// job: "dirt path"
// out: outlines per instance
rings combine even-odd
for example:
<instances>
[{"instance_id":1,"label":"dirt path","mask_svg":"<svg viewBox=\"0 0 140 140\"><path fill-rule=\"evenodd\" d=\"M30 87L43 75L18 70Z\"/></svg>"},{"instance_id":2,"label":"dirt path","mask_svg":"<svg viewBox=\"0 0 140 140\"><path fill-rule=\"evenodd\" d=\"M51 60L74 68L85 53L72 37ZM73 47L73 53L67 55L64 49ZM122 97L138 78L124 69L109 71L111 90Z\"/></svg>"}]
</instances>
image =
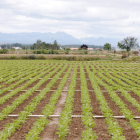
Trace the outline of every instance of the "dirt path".
<instances>
[{"instance_id":1,"label":"dirt path","mask_svg":"<svg viewBox=\"0 0 140 140\"><path fill-rule=\"evenodd\" d=\"M54 133L56 133L59 121L59 118L51 118L50 121L50 123L46 126L44 130L40 135L40 136L42 139L43 140L54 140L58 138L58 136ZM65 101L67 96L67 92L62 92L60 97L55 107L55 109L53 115L60 115L64 107ZM68 90L71 80L69 79L68 79L63 89L64 90ZM70 78L72 77L73 71L72 71L69 77Z\"/></svg>"}]
</instances>

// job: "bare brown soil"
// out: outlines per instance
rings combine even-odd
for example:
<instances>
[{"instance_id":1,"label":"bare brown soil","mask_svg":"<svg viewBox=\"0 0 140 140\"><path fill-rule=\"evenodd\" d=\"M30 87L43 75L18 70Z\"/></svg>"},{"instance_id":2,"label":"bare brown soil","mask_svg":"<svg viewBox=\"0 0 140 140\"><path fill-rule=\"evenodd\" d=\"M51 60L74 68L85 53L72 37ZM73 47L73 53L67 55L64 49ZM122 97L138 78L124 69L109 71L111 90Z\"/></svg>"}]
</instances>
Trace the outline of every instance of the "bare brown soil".
<instances>
[{"instance_id":1,"label":"bare brown soil","mask_svg":"<svg viewBox=\"0 0 140 140\"><path fill-rule=\"evenodd\" d=\"M116 119L116 120L123 129L124 131L123 130L124 134L124 137L125 135L126 139L131 140L131 138L134 138L136 140L137 138L137 136L134 130L131 128L130 127L128 123L129 122L124 119ZM108 93L107 92L103 92L103 94L108 103L108 104L112 111L115 117L116 116L121 116L124 114L120 113L120 109L118 107L115 103L116 102L112 101ZM129 136L128 134L129 132Z\"/></svg>"},{"instance_id":2,"label":"bare brown soil","mask_svg":"<svg viewBox=\"0 0 140 140\"><path fill-rule=\"evenodd\" d=\"M29 131L33 125L33 124L36 120L37 119L40 117L31 117L28 119L27 120L24 124L21 124L23 125L19 128L21 129L16 130L16 132L12 135L11 136L8 140L24 140L25 138L25 136Z\"/></svg>"},{"instance_id":3,"label":"bare brown soil","mask_svg":"<svg viewBox=\"0 0 140 140\"><path fill-rule=\"evenodd\" d=\"M0 98L10 93L10 91L6 92L0 95Z\"/></svg>"},{"instance_id":4,"label":"bare brown soil","mask_svg":"<svg viewBox=\"0 0 140 140\"><path fill-rule=\"evenodd\" d=\"M77 78L80 78L80 73L77 73Z\"/></svg>"},{"instance_id":5,"label":"bare brown soil","mask_svg":"<svg viewBox=\"0 0 140 140\"><path fill-rule=\"evenodd\" d=\"M51 90L50 92L46 93L46 95L44 99L40 101L40 102L36 108L36 110L31 114L36 115L40 115L42 111L49 102L50 99L53 93Z\"/></svg>"},{"instance_id":6,"label":"bare brown soil","mask_svg":"<svg viewBox=\"0 0 140 140\"><path fill-rule=\"evenodd\" d=\"M110 136L107 132L107 127L105 122L104 119L94 119L96 125L97 126L93 128L93 130L96 134L98 138L96 139L99 140L109 140L112 138Z\"/></svg>"},{"instance_id":7,"label":"bare brown soil","mask_svg":"<svg viewBox=\"0 0 140 140\"><path fill-rule=\"evenodd\" d=\"M71 114L76 115L81 115L82 114L82 110L81 106L82 108L81 97L81 92L75 92L73 106L73 113Z\"/></svg>"},{"instance_id":8,"label":"bare brown soil","mask_svg":"<svg viewBox=\"0 0 140 140\"><path fill-rule=\"evenodd\" d=\"M127 108L132 111L133 115L138 116L140 116L140 111L139 113L136 107L135 107L122 96L120 92L117 92L119 97L120 97L122 101L126 104Z\"/></svg>"},{"instance_id":9,"label":"bare brown soil","mask_svg":"<svg viewBox=\"0 0 140 140\"><path fill-rule=\"evenodd\" d=\"M94 133L95 131L97 136L98 136L97 140L110 140L110 137L108 133L107 134L107 129L106 124L104 120L105 119L95 119L94 117L95 124L96 122L96 126L97 127L93 128ZM92 113L96 116L96 115L99 116L97 115L101 116L100 115L102 116L103 115L99 107L100 107L99 103L96 98L96 96L94 92L89 92L90 97L91 101L91 106L93 109ZM90 86L90 90L93 90L92 86L90 81L88 81L88 90ZM86 78L89 78L87 74Z\"/></svg>"},{"instance_id":10,"label":"bare brown soil","mask_svg":"<svg viewBox=\"0 0 140 140\"><path fill-rule=\"evenodd\" d=\"M80 80L76 80L76 86L75 90L81 90L81 84Z\"/></svg>"},{"instance_id":11,"label":"bare brown soil","mask_svg":"<svg viewBox=\"0 0 140 140\"><path fill-rule=\"evenodd\" d=\"M30 117L25 123L21 125L20 129L19 129L9 138L12 140L16 139L18 138L19 140L24 139L25 136L29 131L33 125L33 124L36 120L36 119L40 117ZM45 99L41 100L41 101L37 107L36 108L35 112L32 114L35 114L40 115L43 109L46 105L47 103L48 105L49 100L53 93L54 92L48 92L46 95ZM16 114L24 109L24 107L27 107L25 106L29 104L25 104L24 102L24 105L20 106L19 110L17 111L19 112L16 112L17 110L14 111L15 115Z\"/></svg>"},{"instance_id":12,"label":"bare brown soil","mask_svg":"<svg viewBox=\"0 0 140 140\"><path fill-rule=\"evenodd\" d=\"M40 135L40 137L44 140L53 140L58 139L58 135L56 135L57 127L58 129L59 118L51 118L50 121L50 123L46 126L44 130ZM53 115L60 115L64 107L65 101L67 96L67 92L62 92L60 97L59 98L57 103L55 107L55 109ZM69 85L71 81L72 80L68 79L63 89L64 90L68 90L69 86ZM72 73L73 73L72 71L69 77L70 78L72 77Z\"/></svg>"},{"instance_id":13,"label":"bare brown soil","mask_svg":"<svg viewBox=\"0 0 140 140\"><path fill-rule=\"evenodd\" d=\"M42 90L42 89L46 88L47 84L52 80L50 79L49 79L41 85L38 90Z\"/></svg>"},{"instance_id":14,"label":"bare brown soil","mask_svg":"<svg viewBox=\"0 0 140 140\"><path fill-rule=\"evenodd\" d=\"M130 92L129 93L133 99L134 98L140 105L140 97L135 94L136 93Z\"/></svg>"},{"instance_id":15,"label":"bare brown soil","mask_svg":"<svg viewBox=\"0 0 140 140\"><path fill-rule=\"evenodd\" d=\"M83 126L81 118L72 118L72 121L69 128L70 132L70 134L69 134L64 138L67 140L80 140L82 132L83 130L84 132L84 126Z\"/></svg>"},{"instance_id":16,"label":"bare brown soil","mask_svg":"<svg viewBox=\"0 0 140 140\"><path fill-rule=\"evenodd\" d=\"M120 109L119 108L114 101L112 101L110 96L109 96L108 92L102 92L102 93L104 96L108 104L108 105L112 111L115 117L116 116L122 116L122 113L120 113Z\"/></svg>"},{"instance_id":17,"label":"bare brown soil","mask_svg":"<svg viewBox=\"0 0 140 140\"><path fill-rule=\"evenodd\" d=\"M35 86L40 80L38 80L34 82L28 86L25 90L27 90Z\"/></svg>"},{"instance_id":18,"label":"bare brown soil","mask_svg":"<svg viewBox=\"0 0 140 140\"><path fill-rule=\"evenodd\" d=\"M13 101L17 98L22 94L25 93L20 91L19 93L18 93L10 99L6 101L6 102L1 105L0 106L0 112L6 107L9 105L11 105Z\"/></svg>"},{"instance_id":19,"label":"bare brown soil","mask_svg":"<svg viewBox=\"0 0 140 140\"><path fill-rule=\"evenodd\" d=\"M116 119L116 120L118 123L122 128L123 129L124 135L126 138L126 140L138 140L138 137L135 132L134 129L133 129L129 126L128 121L125 120L127 119Z\"/></svg>"},{"instance_id":20,"label":"bare brown soil","mask_svg":"<svg viewBox=\"0 0 140 140\"><path fill-rule=\"evenodd\" d=\"M35 93L31 93L33 94L27 98L29 99L27 99L14 110L11 114L17 114L21 112L19 111L23 111L26 106L29 105L29 104L33 98L37 96L39 93L40 92L33 92Z\"/></svg>"},{"instance_id":21,"label":"bare brown soil","mask_svg":"<svg viewBox=\"0 0 140 140\"><path fill-rule=\"evenodd\" d=\"M82 119L78 117L79 118L72 118L72 120L69 128L69 132L71 132L64 138L67 140L80 140L82 132L84 129L84 127L82 123ZM46 126L44 130L40 135L40 137L44 140L54 140L59 139L58 135L56 134L58 126L59 120L59 118L50 118L50 123ZM16 130L16 132L8 139L11 140L20 140L25 139L25 135L27 134L33 125L33 123L40 117L29 117L26 122L22 125L20 129ZM105 119L97 119L93 118L96 124L96 127L92 129L96 134L98 136L97 140L108 140L112 137L108 134ZM138 139L138 138L134 130L129 125L128 121L124 119L115 119L122 128L125 136L127 140L134 140ZM82 114L81 93L80 91L75 91L73 106L73 115L80 115ZM99 103L96 98L94 91L89 93L91 101L91 106L93 109L92 111L93 115L103 115L100 109L100 107ZM119 108L114 101L112 101L108 93L106 92L101 93L103 94L108 104L112 111L115 116L122 116L122 112L121 114ZM65 101L67 96L67 92L62 92L62 93L55 107L55 111L54 111L53 115L60 115L62 111L64 108ZM46 95L45 99L41 100L34 113L32 114L35 114L40 115L46 104L48 104L53 92L49 91ZM33 98L37 96L40 92L35 91L26 101L25 101L14 110L11 114L17 114L21 111L23 111L26 106L30 103ZM135 107L122 96L120 92L116 92L123 102L126 104L127 108L131 110L134 115L139 116L140 116L140 114L137 109L136 107ZM25 92L19 92L5 103L1 105L0 106L0 111L2 111L6 106L11 105L14 100L18 97ZM7 123L12 123L14 118L15 119L18 117L8 117L1 121L0 122L0 131L3 130ZM75 89L76 90L81 90L80 73L80 67L78 67L77 80L77 85ZM39 90L43 90L51 80L52 79L49 79L39 87ZM132 92L129 92L132 97L139 103L140 103L140 98ZM51 90L55 90L57 89L59 84L60 84L61 79L59 79L54 85L51 89ZM71 79L68 79L66 85L65 85L63 90L68 90ZM89 90L94 90L92 87L90 80L87 80L87 86ZM37 81L28 86L26 89L29 89L35 86L39 81L38 79ZM84 68L86 79L89 79L88 75L86 72L85 65ZM14 89L23 85L28 81L26 81L21 84L15 87ZM0 96L1 97L2 97L10 93L11 92L7 92L1 95ZM100 86L101 91L102 90L106 90L104 87ZM94 62L94 67L98 70L95 63ZM63 77L65 73L63 73L60 77L61 78ZM7 87L9 86L15 82L12 83L5 86ZM140 123L140 118L136 120ZM50 77L52 78L56 75L54 73L54 75ZM3 83L0 83L1 86L1 84L5 85L4 81ZM71 78L72 74L72 72L70 76L69 78ZM69 69L67 68L65 71L65 72ZM104 80L102 81L107 84ZM89 66L91 71L92 71L90 66ZM126 82L122 80L125 84ZM116 82L114 81L114 83L118 83ZM102 68L101 66L98 67ZM110 70L111 72L111 69L107 69ZM47 75L48 73L44 74Z\"/></svg>"},{"instance_id":22,"label":"bare brown soil","mask_svg":"<svg viewBox=\"0 0 140 140\"><path fill-rule=\"evenodd\" d=\"M5 128L7 123L12 123L14 118L15 119L18 117L8 117L6 118L2 121L0 121L0 131L1 131Z\"/></svg>"},{"instance_id":23,"label":"bare brown soil","mask_svg":"<svg viewBox=\"0 0 140 140\"><path fill-rule=\"evenodd\" d=\"M80 118L72 118L72 119L69 129L70 133L67 135L65 139L68 140L74 139L75 140L80 140L82 132L84 129L84 127L82 123L82 119ZM81 96L81 92L75 92L73 106L73 113L71 114L76 115L82 115L82 111ZM82 89L78 86L80 85L81 85L81 84L80 80L78 80L76 81L80 83L77 83L76 89L80 90Z\"/></svg>"}]
</instances>

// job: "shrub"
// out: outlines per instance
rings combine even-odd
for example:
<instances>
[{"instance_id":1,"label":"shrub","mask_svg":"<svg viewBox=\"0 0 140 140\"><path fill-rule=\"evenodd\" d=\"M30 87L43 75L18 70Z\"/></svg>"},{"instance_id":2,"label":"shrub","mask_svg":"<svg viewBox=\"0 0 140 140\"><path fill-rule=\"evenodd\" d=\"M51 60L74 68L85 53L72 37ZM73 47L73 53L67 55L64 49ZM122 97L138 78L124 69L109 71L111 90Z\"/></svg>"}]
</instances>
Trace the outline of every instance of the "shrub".
<instances>
[{"instance_id":1,"label":"shrub","mask_svg":"<svg viewBox=\"0 0 140 140\"><path fill-rule=\"evenodd\" d=\"M69 54L69 51L65 51L65 54Z\"/></svg>"},{"instance_id":2,"label":"shrub","mask_svg":"<svg viewBox=\"0 0 140 140\"><path fill-rule=\"evenodd\" d=\"M84 51L84 54L88 54L88 51Z\"/></svg>"},{"instance_id":3,"label":"shrub","mask_svg":"<svg viewBox=\"0 0 140 140\"><path fill-rule=\"evenodd\" d=\"M36 56L34 55L30 55L29 58L32 59L36 59Z\"/></svg>"},{"instance_id":4,"label":"shrub","mask_svg":"<svg viewBox=\"0 0 140 140\"><path fill-rule=\"evenodd\" d=\"M36 58L38 59L45 60L47 58L45 56L41 55Z\"/></svg>"},{"instance_id":5,"label":"shrub","mask_svg":"<svg viewBox=\"0 0 140 140\"><path fill-rule=\"evenodd\" d=\"M111 56L109 55L111 54L106 54L107 57Z\"/></svg>"},{"instance_id":6,"label":"shrub","mask_svg":"<svg viewBox=\"0 0 140 140\"><path fill-rule=\"evenodd\" d=\"M21 56L20 59L29 59L29 56Z\"/></svg>"},{"instance_id":7,"label":"shrub","mask_svg":"<svg viewBox=\"0 0 140 140\"><path fill-rule=\"evenodd\" d=\"M58 54L58 51L56 50L53 51L54 54Z\"/></svg>"},{"instance_id":8,"label":"shrub","mask_svg":"<svg viewBox=\"0 0 140 140\"><path fill-rule=\"evenodd\" d=\"M69 51L67 50L66 49L65 54L69 54Z\"/></svg>"},{"instance_id":9,"label":"shrub","mask_svg":"<svg viewBox=\"0 0 140 140\"><path fill-rule=\"evenodd\" d=\"M33 54L36 54L36 51L34 49Z\"/></svg>"},{"instance_id":10,"label":"shrub","mask_svg":"<svg viewBox=\"0 0 140 140\"><path fill-rule=\"evenodd\" d=\"M54 54L54 50L51 49L51 51L50 49L48 54Z\"/></svg>"},{"instance_id":11,"label":"shrub","mask_svg":"<svg viewBox=\"0 0 140 140\"><path fill-rule=\"evenodd\" d=\"M42 54L42 50L36 50L38 51L34 50L33 53L34 54Z\"/></svg>"},{"instance_id":12,"label":"shrub","mask_svg":"<svg viewBox=\"0 0 140 140\"><path fill-rule=\"evenodd\" d=\"M9 51L6 49L2 49L1 51L0 49L0 54L7 54Z\"/></svg>"},{"instance_id":13,"label":"shrub","mask_svg":"<svg viewBox=\"0 0 140 140\"><path fill-rule=\"evenodd\" d=\"M123 59L128 57L129 56L125 53L123 53L122 58Z\"/></svg>"},{"instance_id":14,"label":"shrub","mask_svg":"<svg viewBox=\"0 0 140 140\"><path fill-rule=\"evenodd\" d=\"M136 56L134 57L132 57L123 59L123 61L131 62L132 61L139 61L140 59L140 57Z\"/></svg>"},{"instance_id":15,"label":"shrub","mask_svg":"<svg viewBox=\"0 0 140 140\"><path fill-rule=\"evenodd\" d=\"M92 61L99 60L102 58L96 57L80 57L72 56L68 57L64 56L57 56L59 57L54 57L51 59L56 60L61 60L74 61Z\"/></svg>"},{"instance_id":16,"label":"shrub","mask_svg":"<svg viewBox=\"0 0 140 140\"><path fill-rule=\"evenodd\" d=\"M42 54L49 54L49 50L42 50Z\"/></svg>"},{"instance_id":17,"label":"shrub","mask_svg":"<svg viewBox=\"0 0 140 140\"><path fill-rule=\"evenodd\" d=\"M138 61L140 58L138 57L132 57L131 60L134 61Z\"/></svg>"},{"instance_id":18,"label":"shrub","mask_svg":"<svg viewBox=\"0 0 140 140\"><path fill-rule=\"evenodd\" d=\"M139 52L138 51L134 51L133 53L134 55L138 55Z\"/></svg>"},{"instance_id":19,"label":"shrub","mask_svg":"<svg viewBox=\"0 0 140 140\"><path fill-rule=\"evenodd\" d=\"M13 60L18 59L17 56L13 56L15 55L11 56L10 55L9 59L15 59Z\"/></svg>"}]
</instances>

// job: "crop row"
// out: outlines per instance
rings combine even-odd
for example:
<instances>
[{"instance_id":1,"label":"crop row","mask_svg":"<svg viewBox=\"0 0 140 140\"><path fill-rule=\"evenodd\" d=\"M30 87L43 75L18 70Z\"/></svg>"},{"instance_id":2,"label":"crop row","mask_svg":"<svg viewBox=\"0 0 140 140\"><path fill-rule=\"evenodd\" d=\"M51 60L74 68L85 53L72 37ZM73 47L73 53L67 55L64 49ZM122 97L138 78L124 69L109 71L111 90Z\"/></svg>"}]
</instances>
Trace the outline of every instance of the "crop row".
<instances>
[{"instance_id":1,"label":"crop row","mask_svg":"<svg viewBox=\"0 0 140 140\"><path fill-rule=\"evenodd\" d=\"M130 102L131 104L137 108L140 113L140 105L136 100L135 98L132 98L130 94L125 90L124 91L124 87L120 86L120 84L116 86L116 89L121 92L122 96L124 96L126 100ZM105 81L111 85L115 85L114 86L116 85L111 79L107 78L102 75L100 75L101 78L105 80ZM139 91L135 90L137 94L140 93ZM134 89L132 85L132 89L130 90ZM127 89L126 87L125 89Z\"/></svg>"},{"instance_id":2,"label":"crop row","mask_svg":"<svg viewBox=\"0 0 140 140\"><path fill-rule=\"evenodd\" d=\"M21 127L20 125L24 123L25 123L28 118L28 115L31 115L33 113L37 106L40 102L40 101L44 99L46 95L49 91L50 89L58 79L60 76L64 71L67 67L67 65L65 65L53 78L47 85L43 90L41 90L39 94L34 98L33 99L30 103L30 104L25 107L24 110L19 113L19 117L15 120L14 121L13 123L10 123L1 131L0 135L0 139L3 140L4 140L11 136L16 130L17 129ZM58 71L62 66L63 65L59 65L55 70L46 76L37 84L36 85L32 90L34 90L34 88L37 88L52 75L56 73L56 71ZM16 101L15 103L17 103ZM26 98L27 100L27 97Z\"/></svg>"},{"instance_id":3,"label":"crop row","mask_svg":"<svg viewBox=\"0 0 140 140\"><path fill-rule=\"evenodd\" d=\"M34 77L32 76L35 76L41 72L39 70L39 72L35 70L35 71L36 72L32 73L24 78L18 81L6 88L4 88L0 91L0 95L8 91L8 90L12 90L13 89L20 84L21 84L26 81L30 79L28 78ZM43 71L44 70L45 70L49 68L49 65L48 67L44 67ZM25 86L28 86L29 84L28 85L26 84ZM19 88L23 88L23 86L21 87ZM37 70L38 70L38 69L37 68ZM40 77L39 76L39 78L40 78ZM31 81L32 80L30 80L30 81ZM30 82L30 84L31 84L31 83ZM22 90L23 89L21 89L21 90Z\"/></svg>"},{"instance_id":4,"label":"crop row","mask_svg":"<svg viewBox=\"0 0 140 140\"><path fill-rule=\"evenodd\" d=\"M138 137L140 137L140 123L137 122L137 120L133 119L135 117L132 113L126 106L127 105L123 103L123 102L119 97L110 86L109 88L108 85L103 82L102 81L102 80L97 77L96 76L96 80L98 83L99 84L105 87L105 88L108 92L111 98L111 100L113 100L120 109L120 111L125 117L129 122L129 125L134 129L136 134L137 134ZM134 103L135 105L135 100L132 99ZM124 96L126 92L123 92L123 94ZM128 93L127 94L128 96Z\"/></svg>"},{"instance_id":5,"label":"crop row","mask_svg":"<svg viewBox=\"0 0 140 140\"><path fill-rule=\"evenodd\" d=\"M11 78L17 75L21 72L23 72L23 70L25 70L29 67L26 68L25 66L21 66L21 68L17 70L17 68L15 68L15 69L11 67L11 68L8 69L10 70L5 70L5 71L1 73L0 80L0 82L4 82L5 81L9 78Z\"/></svg>"},{"instance_id":6,"label":"crop row","mask_svg":"<svg viewBox=\"0 0 140 140\"><path fill-rule=\"evenodd\" d=\"M5 70L1 71L0 82L3 82L3 78L6 79L4 78L8 76L13 77L15 75L16 75L20 74L21 70L23 73L25 68L25 71L27 69L31 69L29 68L35 67L38 65L32 65L33 66L31 67L31 65L28 65L26 63L22 65L20 63L21 66L20 67L17 65L13 66L9 65L11 66L7 68L4 66L3 65L4 69Z\"/></svg>"},{"instance_id":7,"label":"crop row","mask_svg":"<svg viewBox=\"0 0 140 140\"><path fill-rule=\"evenodd\" d=\"M65 103L65 106L60 116L57 132L58 135L60 139L62 139L67 135L69 131L69 127L71 120L72 122L71 114L72 116L73 107L74 97L76 84L77 70L77 64L74 69L73 73L69 87Z\"/></svg>"},{"instance_id":8,"label":"crop row","mask_svg":"<svg viewBox=\"0 0 140 140\"><path fill-rule=\"evenodd\" d=\"M111 85L114 85L113 81L108 78L106 78L102 75L100 75L101 77L101 79L96 76L95 78L98 83L99 84L107 89L108 92L111 98L118 106L125 117L129 122L130 126L135 130L136 134L140 137L140 133L139 131L140 125L137 121L133 119L134 117L134 115L132 113L126 106L116 93L115 93L113 88L108 86L108 85L103 82L102 79L103 79L108 83ZM133 98L132 98L128 92L123 89L124 88L118 85L117 87L117 91L118 89L121 93L123 97L124 96L126 100L127 100L140 111L140 106L138 102ZM136 90L133 91L137 91L138 94L138 91Z\"/></svg>"},{"instance_id":9,"label":"crop row","mask_svg":"<svg viewBox=\"0 0 140 140\"><path fill-rule=\"evenodd\" d=\"M23 90L29 86L31 84L37 80L41 77L45 75L47 73L54 69L57 65L54 65L52 68L50 64L50 66L46 67L38 72L32 74L26 77L25 79L29 79L30 77L35 76L35 77L27 82L22 86L21 86L18 88L12 91L8 94L0 98L0 104L3 104L5 102L7 102L5 101L11 98L15 95L22 90ZM40 73L41 72L43 73Z\"/></svg>"},{"instance_id":10,"label":"crop row","mask_svg":"<svg viewBox=\"0 0 140 140\"><path fill-rule=\"evenodd\" d=\"M30 96L34 93L34 91L38 89L44 82L48 80L48 78L49 78L57 71L55 70L53 71L47 75L41 80L33 87L28 90L23 94L19 96L19 97L15 99L16 100L12 102L12 105L10 105L3 109L0 113L0 120L2 120L6 117L7 117L8 114L11 113L21 104ZM50 69L47 70L49 71L53 69L54 68L50 68ZM60 69L61 65L59 66L57 70ZM36 79L37 81L38 77L36 77ZM56 66L55 64L54 67Z\"/></svg>"},{"instance_id":11,"label":"crop row","mask_svg":"<svg viewBox=\"0 0 140 140\"><path fill-rule=\"evenodd\" d=\"M85 128L85 129L82 133L82 135L83 139L88 140L93 140L97 138L96 134L94 133L96 132L93 132L92 128L97 126L95 124L95 123L93 119L92 109L91 105L91 101L87 86L87 83L84 70L83 71L83 66L81 63L80 67L80 71L81 87L81 95L82 111L82 121Z\"/></svg>"},{"instance_id":12,"label":"crop row","mask_svg":"<svg viewBox=\"0 0 140 140\"><path fill-rule=\"evenodd\" d=\"M115 140L125 140L125 137L123 135L123 130L116 121L113 117L113 113L111 109L109 108L108 104L101 91L96 79L97 79L94 73L90 71L88 66L86 66L86 68L90 81L92 85L92 89L93 88L97 99L100 105L100 108L103 113L104 118L105 116L105 121L107 125L108 132L112 138L110 139Z\"/></svg>"},{"instance_id":13,"label":"crop row","mask_svg":"<svg viewBox=\"0 0 140 140\"><path fill-rule=\"evenodd\" d=\"M68 78L71 72L72 66L73 65L71 65L68 70L63 77L59 85L58 86L57 90L55 91L49 101L49 102L44 108L41 114L46 115L42 117L41 117L35 121L35 124L34 122L32 129L27 133L29 134L25 135L26 140L30 140L33 139L31 140L41 139L40 137L39 139L39 134L43 131L45 127L49 122L48 118L49 116L49 115L53 114L54 108L55 110L55 105L57 102L60 96L64 86L65 86L66 82L67 82L67 78Z\"/></svg>"},{"instance_id":14,"label":"crop row","mask_svg":"<svg viewBox=\"0 0 140 140\"><path fill-rule=\"evenodd\" d=\"M38 71L41 70L41 67L36 66L34 67L33 67L29 69L30 68L25 69L22 71L21 71L19 75L15 75L14 78L9 78L9 80L5 82L5 84L9 84L18 80L19 80L24 77L28 75L37 71L38 69ZM33 72L33 70L34 70L34 71Z\"/></svg>"}]
</instances>

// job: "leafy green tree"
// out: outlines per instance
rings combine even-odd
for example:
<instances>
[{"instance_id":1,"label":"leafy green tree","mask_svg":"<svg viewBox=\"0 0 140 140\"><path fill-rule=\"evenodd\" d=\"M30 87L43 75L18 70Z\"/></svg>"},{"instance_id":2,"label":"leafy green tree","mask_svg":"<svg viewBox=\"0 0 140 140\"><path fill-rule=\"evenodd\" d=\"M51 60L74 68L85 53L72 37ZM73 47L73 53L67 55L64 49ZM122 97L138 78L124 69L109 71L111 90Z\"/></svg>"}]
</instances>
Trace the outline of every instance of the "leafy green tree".
<instances>
[{"instance_id":1,"label":"leafy green tree","mask_svg":"<svg viewBox=\"0 0 140 140\"><path fill-rule=\"evenodd\" d=\"M42 44L42 41L40 39L36 41L37 48L40 49Z\"/></svg>"},{"instance_id":2,"label":"leafy green tree","mask_svg":"<svg viewBox=\"0 0 140 140\"><path fill-rule=\"evenodd\" d=\"M55 40L53 45L55 50L56 48L58 51L59 47L59 46L56 40Z\"/></svg>"},{"instance_id":3,"label":"leafy green tree","mask_svg":"<svg viewBox=\"0 0 140 140\"><path fill-rule=\"evenodd\" d=\"M58 45L56 40L55 39L54 44L51 44L43 42L39 39L40 40L35 41L37 42L35 43L30 47L32 50L37 50L35 49L39 50L48 49L58 50L59 49L59 45Z\"/></svg>"},{"instance_id":4,"label":"leafy green tree","mask_svg":"<svg viewBox=\"0 0 140 140\"><path fill-rule=\"evenodd\" d=\"M66 48L65 50L70 51L70 48Z\"/></svg>"},{"instance_id":5,"label":"leafy green tree","mask_svg":"<svg viewBox=\"0 0 140 140\"><path fill-rule=\"evenodd\" d=\"M126 50L128 53L129 56L129 51L134 47L139 47L137 40L137 38L133 37L125 37L127 38L123 38L125 39L117 43L119 44L117 46L122 49L126 49Z\"/></svg>"},{"instance_id":6,"label":"leafy green tree","mask_svg":"<svg viewBox=\"0 0 140 140\"><path fill-rule=\"evenodd\" d=\"M109 50L107 51L111 50L111 44L110 43L106 43L105 45L104 43L104 50Z\"/></svg>"},{"instance_id":7,"label":"leafy green tree","mask_svg":"<svg viewBox=\"0 0 140 140\"><path fill-rule=\"evenodd\" d=\"M70 48L66 48L65 50L65 54L69 54Z\"/></svg>"},{"instance_id":8,"label":"leafy green tree","mask_svg":"<svg viewBox=\"0 0 140 140\"><path fill-rule=\"evenodd\" d=\"M21 48L24 50L26 50L26 47L24 46Z\"/></svg>"},{"instance_id":9,"label":"leafy green tree","mask_svg":"<svg viewBox=\"0 0 140 140\"><path fill-rule=\"evenodd\" d=\"M2 49L1 51L0 49L0 54L7 54L9 51L6 49Z\"/></svg>"}]
</instances>

